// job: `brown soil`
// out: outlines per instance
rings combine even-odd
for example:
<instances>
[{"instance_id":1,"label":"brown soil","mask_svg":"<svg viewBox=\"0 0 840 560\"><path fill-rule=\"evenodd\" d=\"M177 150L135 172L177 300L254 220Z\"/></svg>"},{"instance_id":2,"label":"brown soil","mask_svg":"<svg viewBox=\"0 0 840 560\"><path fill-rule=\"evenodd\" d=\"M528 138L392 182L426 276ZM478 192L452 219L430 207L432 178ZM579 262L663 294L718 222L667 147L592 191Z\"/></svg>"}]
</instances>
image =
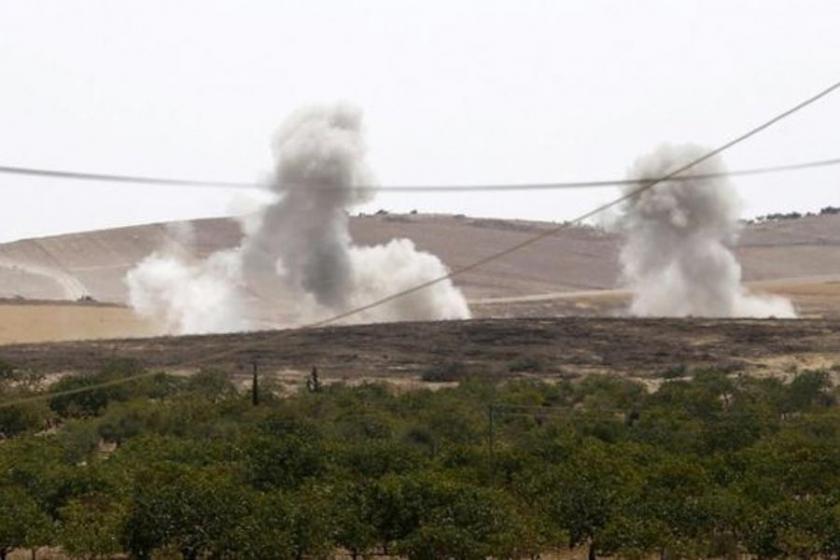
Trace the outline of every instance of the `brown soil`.
<instances>
[{"instance_id":1,"label":"brown soil","mask_svg":"<svg viewBox=\"0 0 840 560\"><path fill-rule=\"evenodd\" d=\"M130 309L120 306L91 303L30 301L0 301L0 344L7 344L54 341L95 339L136 336L148 336L155 333L153 326L136 317Z\"/></svg>"},{"instance_id":2,"label":"brown soil","mask_svg":"<svg viewBox=\"0 0 840 560\"><path fill-rule=\"evenodd\" d=\"M192 222L193 237L190 243L177 239L167 224L154 224L25 240L0 245L0 296L51 299L75 299L86 292L101 301L126 302L125 273L153 251L167 247L200 257L217 250L236 246L242 237L239 225L232 219L209 219ZM621 238L590 227L573 227L559 232L521 250L458 277L456 282L470 299L522 296L567 291L614 289L618 283L618 255ZM419 249L437 254L451 269L463 266L515 244L556 225L550 223L419 214L352 217L350 224L351 234L356 244L369 245L400 237L412 239ZM743 267L745 280L750 282L791 278L840 275L840 215L812 217L746 226L737 246L737 256Z\"/></svg>"}]
</instances>

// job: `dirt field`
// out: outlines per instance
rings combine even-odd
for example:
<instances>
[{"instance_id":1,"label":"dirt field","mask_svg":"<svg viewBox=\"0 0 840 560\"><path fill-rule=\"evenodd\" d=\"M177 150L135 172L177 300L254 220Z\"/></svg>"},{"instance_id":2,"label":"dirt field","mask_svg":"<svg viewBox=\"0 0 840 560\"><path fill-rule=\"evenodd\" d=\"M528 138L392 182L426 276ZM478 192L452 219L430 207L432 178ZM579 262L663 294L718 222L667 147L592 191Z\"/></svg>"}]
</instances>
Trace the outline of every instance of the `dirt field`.
<instances>
[{"instance_id":1,"label":"dirt field","mask_svg":"<svg viewBox=\"0 0 840 560\"><path fill-rule=\"evenodd\" d=\"M178 239L177 228L159 224L80 233L0 244L0 297L8 298L0 301L0 344L149 336L156 332L121 304L126 300L125 272L160 247L178 245L184 252L200 257L220 249L235 246L242 236L238 224L230 218L192 221L190 243ZM617 289L620 238L588 226L561 231L535 245L456 278L456 284L464 290L475 318L591 316L612 317L625 315L630 294ZM736 251L750 289L783 295L793 300L801 317L840 319L840 214L750 225L745 228ZM356 217L351 220L352 235L358 244L376 244L395 237L410 237L421 250L431 251L452 268L464 265L554 226L546 223L432 215L385 215ZM114 305L69 303L86 294Z\"/></svg>"},{"instance_id":2,"label":"dirt field","mask_svg":"<svg viewBox=\"0 0 840 560\"><path fill-rule=\"evenodd\" d=\"M476 317L489 318L538 317L555 316L625 316L631 299L631 292L624 290L586 290L582 291L560 292L522 296L477 299L470 302L471 309ZM829 275L824 276L758 281L745 283L750 292L773 294L788 298L794 303L800 318L821 318L840 319L840 276Z\"/></svg>"},{"instance_id":3,"label":"dirt field","mask_svg":"<svg viewBox=\"0 0 840 560\"><path fill-rule=\"evenodd\" d=\"M155 336L156 331L153 325L139 318L126 306L71 302L0 300L0 345L58 341L106 339ZM617 317L625 315L630 299L629 292L618 290L585 290L509 297L476 299L469 303L475 318L560 317L572 316ZM791 280L777 280L751 283L751 290L777 294L791 298L803 318L840 319L840 281L831 276Z\"/></svg>"},{"instance_id":4,"label":"dirt field","mask_svg":"<svg viewBox=\"0 0 840 560\"><path fill-rule=\"evenodd\" d=\"M128 309L122 306L65 302L27 302L0 300L0 344L111 338L118 337L149 336L155 333L153 326L139 319Z\"/></svg>"},{"instance_id":5,"label":"dirt field","mask_svg":"<svg viewBox=\"0 0 840 560\"><path fill-rule=\"evenodd\" d=\"M832 369L840 376L840 322L824 320L709 320L569 318L543 319L484 320L370 325L242 334L56 343L0 347L0 358L22 368L47 373L94 370L113 357L134 358L150 368L179 372L195 371L203 367L215 367L246 376L254 359L260 364L261 371L291 385L298 383L315 366L326 381L382 379L414 384L431 366L458 364L464 374L480 376L537 376L548 379L568 379L591 373L612 373L654 381L674 372L711 367L754 375L786 376L800 370L813 368ZM529 371L518 371L518 365L527 362Z\"/></svg>"},{"instance_id":6,"label":"dirt field","mask_svg":"<svg viewBox=\"0 0 840 560\"><path fill-rule=\"evenodd\" d=\"M125 303L126 297L125 273L152 252L166 247L199 257L237 245L241 239L240 225L231 219L210 219L178 224L154 224L33 239L0 244L0 297L73 300L86 293L101 301ZM533 245L460 276L457 282L470 300L585 290L612 290L618 286L620 237L591 227L575 227L561 231ZM358 245L370 245L396 238L410 238L420 250L432 252L451 268L461 267L556 226L551 223L420 214L416 215L387 215L352 217L350 223L351 235ZM747 282L833 275L840 275L840 215L746 225L736 250ZM175 231L191 230L188 241L179 237Z\"/></svg>"}]
</instances>

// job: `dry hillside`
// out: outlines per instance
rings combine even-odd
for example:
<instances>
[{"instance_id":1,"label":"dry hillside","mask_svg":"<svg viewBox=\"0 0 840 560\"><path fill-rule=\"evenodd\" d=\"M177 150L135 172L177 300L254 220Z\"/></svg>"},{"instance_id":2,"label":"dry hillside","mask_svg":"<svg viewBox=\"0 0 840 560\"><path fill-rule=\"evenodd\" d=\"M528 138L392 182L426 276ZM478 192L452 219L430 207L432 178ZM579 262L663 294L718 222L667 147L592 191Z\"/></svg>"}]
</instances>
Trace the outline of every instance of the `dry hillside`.
<instances>
[{"instance_id":1,"label":"dry hillside","mask_svg":"<svg viewBox=\"0 0 840 560\"><path fill-rule=\"evenodd\" d=\"M7 298L0 307L0 343L149 334L149 327L138 321L125 308L66 306L28 308L30 300L76 300L87 294L99 302L124 304L127 296L123 278L131 267L158 248L175 245L199 257L235 245L242 239L239 224L230 218L193 221L189 244L173 232L185 229L163 223L16 241L0 245L0 298ZM619 238L591 227L574 227L455 279L470 301L476 317L498 317L572 315L610 315L621 313L628 295L617 289ZM745 227L737 251L744 270L744 276L754 289L771 291L792 297L804 316L840 317L840 214L770 222ZM377 215L351 218L351 233L358 244L375 244L397 237L411 238L419 248L436 254L450 267L461 266L518 242L554 224L438 215Z\"/></svg>"},{"instance_id":2,"label":"dry hillside","mask_svg":"<svg viewBox=\"0 0 840 560\"><path fill-rule=\"evenodd\" d=\"M126 301L126 290L122 280L127 270L151 252L168 244L182 244L166 224L147 225L23 240L0 245L0 297L20 297L36 299L75 299L86 293L97 300L117 303ZM618 237L590 228L572 228L460 277L458 282L470 299L520 296L568 291L614 289L618 282ZM422 249L438 254L450 268L463 265L515 243L552 224L545 223L430 215L384 215L355 217L350 221L353 239L360 244L380 243L396 237L409 237ZM746 227L740 240L738 254L747 281L755 281L840 276L840 214L766 223ZM235 246L242 236L237 222L229 219L208 219L192 222L194 233L192 246L183 248L197 255Z\"/></svg>"}]
</instances>

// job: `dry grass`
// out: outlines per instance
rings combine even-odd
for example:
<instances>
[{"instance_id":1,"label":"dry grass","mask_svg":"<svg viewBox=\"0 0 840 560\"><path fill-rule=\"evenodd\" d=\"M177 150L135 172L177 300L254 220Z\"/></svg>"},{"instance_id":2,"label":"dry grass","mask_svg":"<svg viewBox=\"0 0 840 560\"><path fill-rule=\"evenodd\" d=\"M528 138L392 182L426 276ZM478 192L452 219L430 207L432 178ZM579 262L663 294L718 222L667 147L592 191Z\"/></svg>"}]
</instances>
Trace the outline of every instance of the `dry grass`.
<instances>
[{"instance_id":1,"label":"dry grass","mask_svg":"<svg viewBox=\"0 0 840 560\"><path fill-rule=\"evenodd\" d=\"M0 306L0 344L26 343L142 336L150 336L154 334L152 326L135 316L130 309L121 306L81 305L73 303L48 303L2 302Z\"/></svg>"},{"instance_id":2,"label":"dry grass","mask_svg":"<svg viewBox=\"0 0 840 560\"><path fill-rule=\"evenodd\" d=\"M576 318L507 319L385 324L203 336L146 338L0 346L0 358L18 367L41 373L94 371L116 356L138 360L148 368L190 372L202 367L221 368L237 376L248 377L252 360L258 360L261 370L292 390L316 365L325 384L332 381L358 382L379 380L409 386L441 359L464 364L466 377L508 378L537 376L544 379L566 379L597 373L656 379L673 368L710 368L763 375L784 374L795 365L801 369L840 364L840 322L829 320L741 320ZM540 364L539 373L511 372L509 365L526 358Z\"/></svg>"}]
</instances>

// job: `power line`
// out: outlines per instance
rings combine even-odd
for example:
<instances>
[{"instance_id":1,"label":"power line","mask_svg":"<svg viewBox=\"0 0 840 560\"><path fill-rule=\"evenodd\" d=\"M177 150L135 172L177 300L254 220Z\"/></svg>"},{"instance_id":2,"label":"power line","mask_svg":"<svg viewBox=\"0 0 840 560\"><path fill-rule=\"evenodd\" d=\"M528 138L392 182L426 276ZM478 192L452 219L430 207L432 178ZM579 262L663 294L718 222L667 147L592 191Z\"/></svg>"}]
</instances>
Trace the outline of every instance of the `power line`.
<instances>
[{"instance_id":1,"label":"power line","mask_svg":"<svg viewBox=\"0 0 840 560\"><path fill-rule=\"evenodd\" d=\"M639 196L662 182L668 181L703 162L708 160L770 127L782 120L823 98L840 88L840 80L825 89L772 118L723 144L660 178L645 184L607 203L602 204L572 220L546 230L500 251L491 254L470 264L456 268L447 273L430 280L356 308L338 314L302 328L320 327L342 320L448 280L511 254L580 223L598 214Z\"/></svg>"},{"instance_id":2,"label":"power line","mask_svg":"<svg viewBox=\"0 0 840 560\"><path fill-rule=\"evenodd\" d=\"M594 181L562 182L507 184L483 185L448 185L430 186L414 185L377 187L376 191L395 192L464 192L487 191L513 191L556 190L586 188L600 188L622 186L642 185L657 180L656 178L642 178L638 179L621 179ZM680 182L695 180L733 176L746 176L767 174L814 168L840 165L840 158L755 168L724 172L688 175L671 179Z\"/></svg>"},{"instance_id":3,"label":"power line","mask_svg":"<svg viewBox=\"0 0 840 560\"><path fill-rule=\"evenodd\" d=\"M23 404L83 393L90 391L121 385L130 382L142 379L158 376L161 372L156 371L154 372L147 372L127 377L65 390L39 394L3 402L0 402L0 409Z\"/></svg>"},{"instance_id":4,"label":"power line","mask_svg":"<svg viewBox=\"0 0 840 560\"><path fill-rule=\"evenodd\" d=\"M11 166L0 166L0 174L60 179L148 185L153 186L170 186L196 188L255 189L266 190L266 185L258 183L188 179L96 173ZM364 185L357 188L368 188L379 193L413 193L432 192L437 193L456 192L483 192L558 190L586 188L601 188L623 186L642 185L656 180L656 178L642 178L638 179L625 179L497 184L448 185ZM724 172L689 175L671 178L674 181L685 181L723 177L748 176L777 173L840 165L840 157L822 160L753 168ZM341 187L322 186L321 190Z\"/></svg>"},{"instance_id":5,"label":"power line","mask_svg":"<svg viewBox=\"0 0 840 560\"><path fill-rule=\"evenodd\" d=\"M682 166L662 177L645 184L607 203L600 205L570 221L539 233L507 248L489 255L470 264L456 268L445 274L361 306L337 314L329 318L305 325L297 329L291 329L280 332L290 333L325 326L331 324L417 292L504 257L582 222L600 213L637 197L661 183L672 180L684 172L746 140L823 98L840 88L840 80L825 89L755 127ZM43 394L0 402L0 409L28 402L48 399L68 394L75 394L104 387L127 383L151 375L147 373L71 390ZM246 348L245 343L180 365L199 365L237 353ZM274 345L276 341L269 342Z\"/></svg>"},{"instance_id":6,"label":"power line","mask_svg":"<svg viewBox=\"0 0 840 560\"><path fill-rule=\"evenodd\" d=\"M4 174L72 180L95 181L118 183L126 183L165 186L224 188L260 188L259 184L253 183L230 181L221 181L190 179L181 179L132 175L111 174L24 167L12 166L0 166L0 174Z\"/></svg>"}]
</instances>

